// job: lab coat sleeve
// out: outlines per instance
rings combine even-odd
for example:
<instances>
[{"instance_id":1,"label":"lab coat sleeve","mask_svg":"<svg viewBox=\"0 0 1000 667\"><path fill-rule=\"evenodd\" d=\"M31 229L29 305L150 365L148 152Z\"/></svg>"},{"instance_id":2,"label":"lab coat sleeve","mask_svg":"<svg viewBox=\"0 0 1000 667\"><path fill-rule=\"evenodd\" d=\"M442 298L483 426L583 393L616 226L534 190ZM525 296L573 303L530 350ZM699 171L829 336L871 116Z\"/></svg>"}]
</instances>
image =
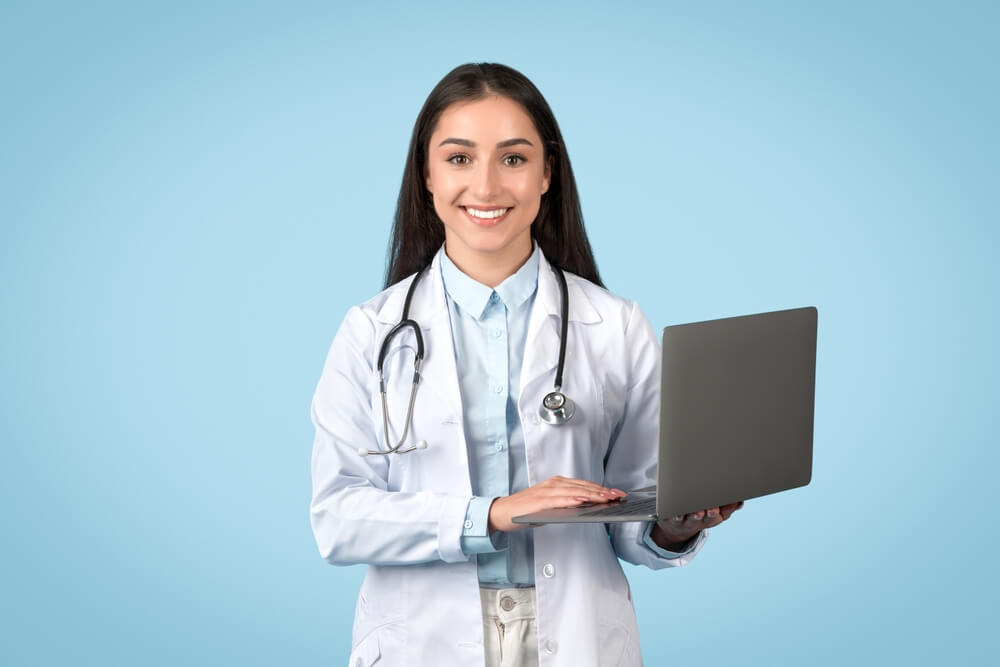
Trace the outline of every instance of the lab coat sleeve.
<instances>
[{"instance_id":1,"label":"lab coat sleeve","mask_svg":"<svg viewBox=\"0 0 1000 667\"><path fill-rule=\"evenodd\" d=\"M660 347L652 326L636 304L632 301L625 331L623 358L627 360L629 372L627 392L622 417L614 428L605 465L605 484L621 489L635 489L656 485L657 446L660 399ZM708 531L704 529L688 550L680 555L652 548L643 540L650 524L641 522L608 523L608 531L617 555L628 562L656 569L686 565L703 546Z\"/></svg>"},{"instance_id":2,"label":"lab coat sleeve","mask_svg":"<svg viewBox=\"0 0 1000 667\"><path fill-rule=\"evenodd\" d=\"M460 549L463 526L471 495L424 492L388 491L388 456L359 456L358 449L377 449L371 406L375 330L372 321L360 308L352 308L334 339L312 402L311 411L315 434L312 456L312 496L310 518L317 545L323 558L334 565L366 564L395 565L436 561L459 562L470 558Z\"/></svg>"}]
</instances>

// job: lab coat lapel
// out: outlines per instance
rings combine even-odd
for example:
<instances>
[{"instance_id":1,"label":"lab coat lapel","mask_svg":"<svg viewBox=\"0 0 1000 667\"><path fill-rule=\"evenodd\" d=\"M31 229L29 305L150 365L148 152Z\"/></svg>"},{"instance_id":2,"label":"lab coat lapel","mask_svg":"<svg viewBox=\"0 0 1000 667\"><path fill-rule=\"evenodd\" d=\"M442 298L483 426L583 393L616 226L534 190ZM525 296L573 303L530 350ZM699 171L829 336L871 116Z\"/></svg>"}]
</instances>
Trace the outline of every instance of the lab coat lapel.
<instances>
[{"instance_id":1,"label":"lab coat lapel","mask_svg":"<svg viewBox=\"0 0 1000 667\"><path fill-rule=\"evenodd\" d=\"M560 336L560 292L557 280L547 259L543 255L540 259L537 291L530 318L527 335L520 384L521 403L526 402L535 403L533 395L538 392L533 385L544 377L549 385L554 382L559 350Z\"/></svg>"},{"instance_id":2,"label":"lab coat lapel","mask_svg":"<svg viewBox=\"0 0 1000 667\"><path fill-rule=\"evenodd\" d=\"M544 395L553 390L560 346L561 312L561 294L558 282L550 264L543 255L540 260L537 292L531 315L521 376L519 407L522 413L534 411L528 405L538 405ZM569 326L567 335L563 390L570 394L574 393L573 383L579 379L574 377L574 357L577 352L574 348L574 335L580 335L574 324L597 324L603 319L587 294L588 289L601 289L574 275L566 272L569 300Z\"/></svg>"},{"instance_id":3,"label":"lab coat lapel","mask_svg":"<svg viewBox=\"0 0 1000 667\"><path fill-rule=\"evenodd\" d=\"M424 340L425 352L421 376L421 392L433 393L438 403L436 410L444 413L444 420L450 423L461 423L462 408L450 321L441 273L439 255L435 256L416 289L410 308L410 315L421 327ZM398 306L400 315L406 290L402 288Z\"/></svg>"}]
</instances>

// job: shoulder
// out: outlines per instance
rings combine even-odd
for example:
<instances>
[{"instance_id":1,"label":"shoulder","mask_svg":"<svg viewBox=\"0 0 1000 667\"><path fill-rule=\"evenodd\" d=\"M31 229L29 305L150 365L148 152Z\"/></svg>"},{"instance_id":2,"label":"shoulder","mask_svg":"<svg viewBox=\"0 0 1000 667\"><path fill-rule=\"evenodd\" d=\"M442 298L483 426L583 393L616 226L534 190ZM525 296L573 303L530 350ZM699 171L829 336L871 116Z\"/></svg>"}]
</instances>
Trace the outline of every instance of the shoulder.
<instances>
[{"instance_id":1,"label":"shoulder","mask_svg":"<svg viewBox=\"0 0 1000 667\"><path fill-rule=\"evenodd\" d=\"M408 288L415 276L409 276L403 280L381 291L369 299L350 308L345 315L334 338L333 350L343 347L357 354L374 347L376 339L382 336L386 326L397 323Z\"/></svg>"},{"instance_id":2,"label":"shoulder","mask_svg":"<svg viewBox=\"0 0 1000 667\"><path fill-rule=\"evenodd\" d=\"M601 322L625 331L636 318L646 319L636 302L613 293L607 289L573 273L565 272L572 310L574 297L588 305L597 315Z\"/></svg>"},{"instance_id":3,"label":"shoulder","mask_svg":"<svg viewBox=\"0 0 1000 667\"><path fill-rule=\"evenodd\" d=\"M351 308L345 317L345 323L361 320L365 320L373 324L378 322L385 323L398 321L406 293L417 274L413 274L381 291L366 301Z\"/></svg>"}]
</instances>

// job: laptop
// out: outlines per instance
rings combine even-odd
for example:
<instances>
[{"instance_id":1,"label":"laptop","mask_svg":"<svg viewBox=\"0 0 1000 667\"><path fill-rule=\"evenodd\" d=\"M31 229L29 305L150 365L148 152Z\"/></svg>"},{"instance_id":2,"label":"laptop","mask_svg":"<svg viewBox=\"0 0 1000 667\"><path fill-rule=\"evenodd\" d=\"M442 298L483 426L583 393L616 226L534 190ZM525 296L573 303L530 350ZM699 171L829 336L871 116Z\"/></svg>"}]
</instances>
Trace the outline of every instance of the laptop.
<instances>
[{"instance_id":1,"label":"laptop","mask_svg":"<svg viewBox=\"0 0 1000 667\"><path fill-rule=\"evenodd\" d=\"M808 307L665 327L663 331L657 486L630 491L624 500L538 512L513 518L514 523L538 525L552 523L650 521L734 503L807 485L811 481L814 410L817 308Z\"/></svg>"}]
</instances>

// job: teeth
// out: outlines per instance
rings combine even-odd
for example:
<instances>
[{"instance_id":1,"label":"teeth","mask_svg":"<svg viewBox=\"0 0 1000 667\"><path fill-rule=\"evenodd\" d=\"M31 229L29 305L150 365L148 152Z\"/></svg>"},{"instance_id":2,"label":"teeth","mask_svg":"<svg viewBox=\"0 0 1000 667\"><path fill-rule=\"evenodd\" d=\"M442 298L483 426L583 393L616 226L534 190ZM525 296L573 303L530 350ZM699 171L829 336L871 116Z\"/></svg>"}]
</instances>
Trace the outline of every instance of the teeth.
<instances>
[{"instance_id":1,"label":"teeth","mask_svg":"<svg viewBox=\"0 0 1000 667\"><path fill-rule=\"evenodd\" d=\"M497 209L489 211L485 211L467 207L466 210L475 217L483 219L492 219L500 217L506 213L510 208Z\"/></svg>"}]
</instances>

